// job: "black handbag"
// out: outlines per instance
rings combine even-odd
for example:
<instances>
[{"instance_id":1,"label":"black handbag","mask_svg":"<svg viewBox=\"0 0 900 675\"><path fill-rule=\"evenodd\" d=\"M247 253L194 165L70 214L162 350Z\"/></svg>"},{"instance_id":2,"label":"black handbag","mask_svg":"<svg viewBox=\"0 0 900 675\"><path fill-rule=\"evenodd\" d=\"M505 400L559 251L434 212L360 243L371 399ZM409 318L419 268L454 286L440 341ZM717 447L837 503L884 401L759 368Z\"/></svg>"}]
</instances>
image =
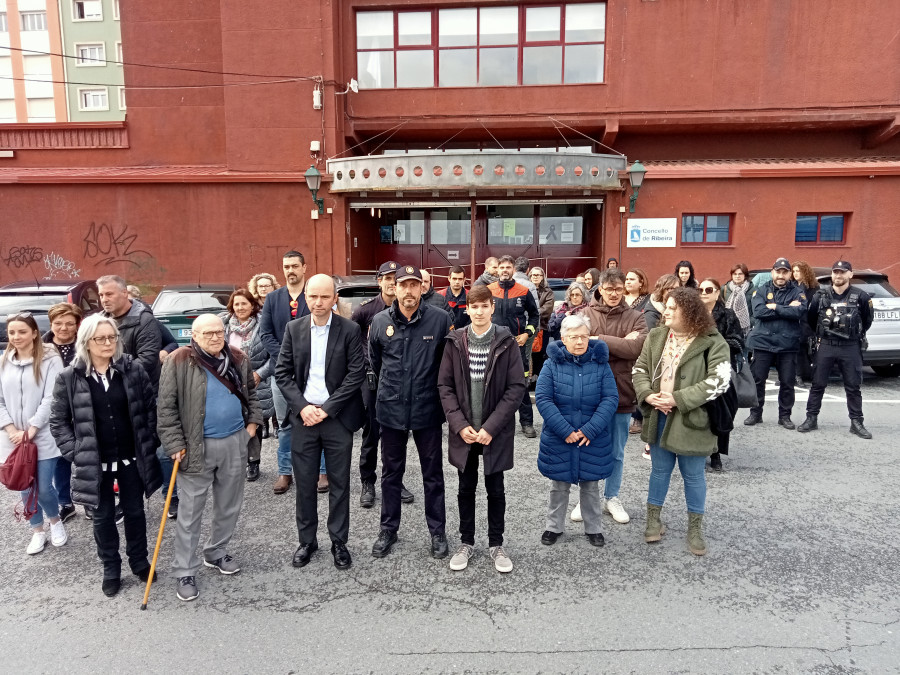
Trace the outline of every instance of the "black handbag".
<instances>
[{"instance_id":1,"label":"black handbag","mask_svg":"<svg viewBox=\"0 0 900 675\"><path fill-rule=\"evenodd\" d=\"M732 368L732 384L736 392L737 404L737 408L752 408L758 406L758 401L756 384L748 363L743 358L739 359L738 368Z\"/></svg>"},{"instance_id":2,"label":"black handbag","mask_svg":"<svg viewBox=\"0 0 900 675\"><path fill-rule=\"evenodd\" d=\"M717 397L702 405L708 415L710 423L710 429L715 436L727 436L734 428L734 419L738 409L738 400L735 388L734 378L732 378L727 389ZM704 354L704 360L708 366L708 349Z\"/></svg>"}]
</instances>

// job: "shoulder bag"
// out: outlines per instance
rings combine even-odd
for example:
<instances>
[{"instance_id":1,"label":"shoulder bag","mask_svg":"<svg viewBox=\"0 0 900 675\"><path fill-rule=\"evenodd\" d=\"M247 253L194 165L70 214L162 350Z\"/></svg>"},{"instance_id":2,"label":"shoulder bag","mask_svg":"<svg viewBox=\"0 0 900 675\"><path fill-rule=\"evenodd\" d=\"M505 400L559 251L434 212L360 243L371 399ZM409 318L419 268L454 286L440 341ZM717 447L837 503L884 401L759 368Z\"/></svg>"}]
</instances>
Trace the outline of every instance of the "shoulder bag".
<instances>
[{"instance_id":1,"label":"shoulder bag","mask_svg":"<svg viewBox=\"0 0 900 675\"><path fill-rule=\"evenodd\" d=\"M38 498L37 481L36 483L38 454L36 445L30 439L26 430L21 441L11 453L4 464L0 466L0 483L12 491L29 491L23 502L23 512L19 511L17 504L15 514L17 520L23 518L28 519L37 512Z\"/></svg>"}]
</instances>

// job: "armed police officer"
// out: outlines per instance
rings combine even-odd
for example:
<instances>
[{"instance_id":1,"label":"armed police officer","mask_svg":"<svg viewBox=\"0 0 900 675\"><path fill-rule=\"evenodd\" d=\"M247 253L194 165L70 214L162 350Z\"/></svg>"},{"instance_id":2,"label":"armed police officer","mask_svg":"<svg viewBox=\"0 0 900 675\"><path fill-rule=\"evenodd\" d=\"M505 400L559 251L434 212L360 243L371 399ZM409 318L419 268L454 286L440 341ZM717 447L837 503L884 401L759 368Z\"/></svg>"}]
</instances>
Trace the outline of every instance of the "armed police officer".
<instances>
[{"instance_id":1,"label":"armed police officer","mask_svg":"<svg viewBox=\"0 0 900 675\"><path fill-rule=\"evenodd\" d=\"M758 403L751 411L743 424L751 426L762 422L762 411L765 400L765 385L771 365L776 364L780 385L778 400L778 424L789 430L796 429L790 417L795 400L796 354L800 347L800 320L806 320L808 303L804 290L792 279L790 262L785 258L779 258L774 262L771 279L752 294L752 312L755 322L747 341L748 347L753 350L752 373L756 382Z\"/></svg>"},{"instance_id":2,"label":"armed police officer","mask_svg":"<svg viewBox=\"0 0 900 675\"><path fill-rule=\"evenodd\" d=\"M813 380L808 399L806 420L798 427L798 431L807 432L817 429L817 417L820 411L824 391L834 364L838 364L844 386L851 425L850 432L864 439L871 439L872 435L863 424L862 399L860 390L863 363L862 354L865 343L865 334L873 322L872 299L867 293L850 285L853 275L852 266L849 261L840 260L834 263L832 270L832 288L819 290L810 302L808 313L809 324L815 332L818 347L814 362Z\"/></svg>"},{"instance_id":3,"label":"armed police officer","mask_svg":"<svg viewBox=\"0 0 900 675\"><path fill-rule=\"evenodd\" d=\"M377 296L361 303L352 314L351 319L360 327L367 378L363 385L363 398L368 414L363 429L359 463L361 485L360 504L363 508L373 508L376 499L375 485L377 478L378 447L380 438L380 425L377 419L375 410L377 383L377 378L372 370L369 358L368 341L369 328L375 316L392 305L396 297L395 280L399 264L394 261L387 261L380 266L375 278L381 290ZM414 503L414 495L401 483L401 503Z\"/></svg>"}]
</instances>

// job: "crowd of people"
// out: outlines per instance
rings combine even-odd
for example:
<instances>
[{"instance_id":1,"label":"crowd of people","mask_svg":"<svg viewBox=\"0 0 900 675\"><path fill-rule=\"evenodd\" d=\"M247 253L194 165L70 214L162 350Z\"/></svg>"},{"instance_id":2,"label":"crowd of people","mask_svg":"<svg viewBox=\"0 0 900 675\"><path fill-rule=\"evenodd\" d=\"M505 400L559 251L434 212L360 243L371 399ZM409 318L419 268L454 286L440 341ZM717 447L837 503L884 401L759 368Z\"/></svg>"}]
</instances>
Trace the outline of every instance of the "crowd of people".
<instances>
[{"instance_id":1,"label":"crowd of people","mask_svg":"<svg viewBox=\"0 0 900 675\"><path fill-rule=\"evenodd\" d=\"M554 545L564 533L571 485L579 487L579 502L567 517L582 525L590 545L604 546L602 513L623 525L631 520L620 497L628 435L640 433L651 468L646 500L645 542L658 542L666 531L661 514L676 463L684 480L690 552L704 556L705 470L722 471L736 410L735 375L749 364L757 392L745 426L762 423L766 380L773 365L779 377L778 424L791 431L797 362L814 358L813 383L801 432L814 431L828 375L836 363L842 373L853 434L866 439L859 389L865 333L872 321L871 298L850 284L852 265L842 259L833 265L831 288L820 290L808 264L776 259L770 274L751 283L746 265L734 265L727 282L697 277L691 261L683 260L654 283L642 269L621 270L615 257L577 276L557 308L544 269L510 256L486 259L484 272L467 289L465 268L451 267L447 287L436 291L429 271L389 260L377 269L378 294L348 313L338 300L334 279L325 273L306 277L306 260L298 250L283 255L284 286L272 274L257 274L230 296L225 313L197 316L188 346L181 347L121 276L104 276L97 281L103 312L85 318L78 306L63 302L49 309L50 330L43 336L29 312L7 316L8 347L0 361L0 459L5 463L14 449L30 439L38 448L34 486L21 495L32 530L27 554L67 544L66 522L79 504L92 521L105 595L114 596L120 590L122 561L117 523L123 523L129 570L144 582L150 578L144 500L169 483L178 467L169 515L174 521L173 571L179 600L198 598L197 573L202 564L229 576L241 570L229 547L242 506L245 483L259 480L262 439L277 435L275 495L294 489L298 544L291 561L299 569L311 563L318 548L318 493L328 493L327 529L335 567L348 569L353 435L361 429L359 504L366 509L375 506L378 458L381 462L381 518L371 555L383 559L397 542L403 505L416 499L403 483L410 434L419 454L431 555L462 571L475 552L477 486L481 476L486 490L489 555L497 571L508 574L514 563L504 547L506 500L503 474L514 466L516 415L524 437L537 438L529 384L542 419L537 468L550 482L544 545ZM452 550L447 536L442 434L448 426L448 461L458 472L459 542ZM209 494L214 500L208 538L199 552L202 514Z\"/></svg>"}]
</instances>

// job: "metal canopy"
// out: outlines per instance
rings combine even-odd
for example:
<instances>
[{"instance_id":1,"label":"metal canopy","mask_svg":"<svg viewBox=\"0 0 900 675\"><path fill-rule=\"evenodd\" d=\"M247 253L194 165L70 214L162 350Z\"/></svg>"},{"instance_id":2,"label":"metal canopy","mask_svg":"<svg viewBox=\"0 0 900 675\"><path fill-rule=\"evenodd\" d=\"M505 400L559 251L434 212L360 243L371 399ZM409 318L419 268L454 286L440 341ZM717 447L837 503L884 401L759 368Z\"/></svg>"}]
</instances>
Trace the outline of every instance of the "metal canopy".
<instances>
[{"instance_id":1,"label":"metal canopy","mask_svg":"<svg viewBox=\"0 0 900 675\"><path fill-rule=\"evenodd\" d=\"M618 173L626 169L627 161L625 156L588 153L543 153L508 151L483 152L469 150L414 154L361 156L328 160L326 169L334 176L329 188L332 193L351 192L400 192L454 190L480 191L497 189L546 191L559 190L619 190L621 186Z\"/></svg>"}]
</instances>

